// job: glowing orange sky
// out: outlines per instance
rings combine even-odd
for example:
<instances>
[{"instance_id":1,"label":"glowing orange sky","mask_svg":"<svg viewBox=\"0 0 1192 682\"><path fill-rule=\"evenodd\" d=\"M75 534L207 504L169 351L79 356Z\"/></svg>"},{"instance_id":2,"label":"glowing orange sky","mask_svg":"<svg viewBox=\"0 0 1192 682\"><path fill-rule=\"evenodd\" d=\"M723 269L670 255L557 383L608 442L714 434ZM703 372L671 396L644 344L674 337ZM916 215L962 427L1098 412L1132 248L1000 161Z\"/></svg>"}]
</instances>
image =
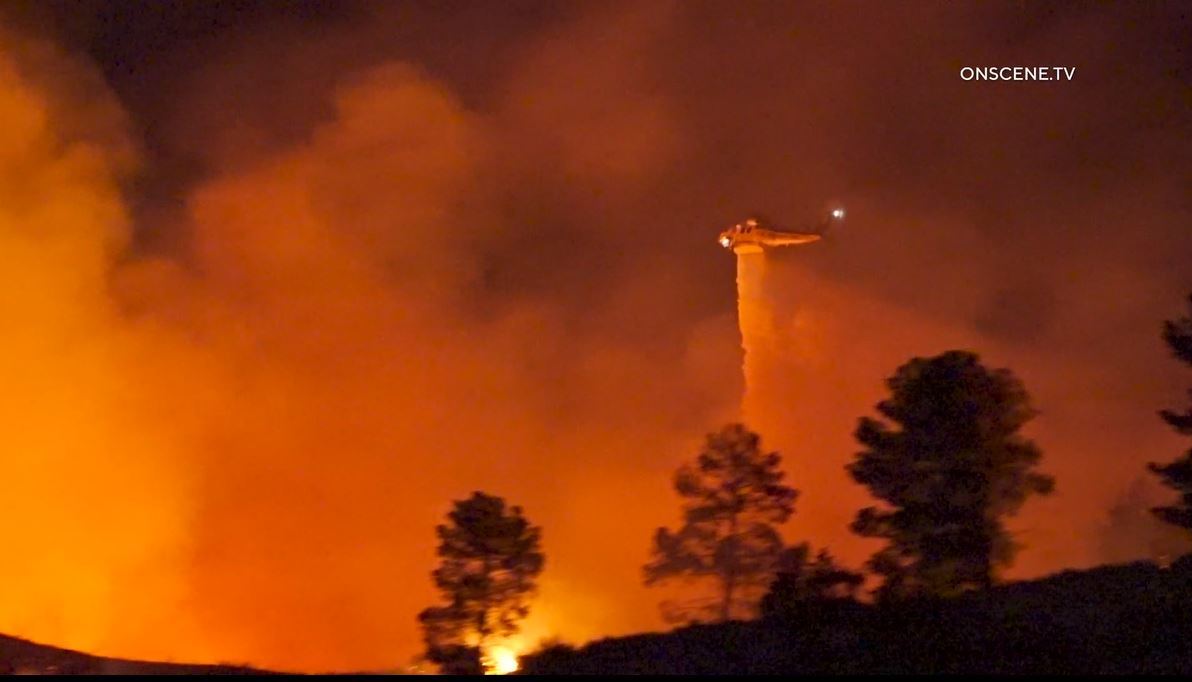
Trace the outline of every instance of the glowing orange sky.
<instances>
[{"instance_id":1,"label":"glowing orange sky","mask_svg":"<svg viewBox=\"0 0 1192 682\"><path fill-rule=\"evenodd\" d=\"M960 45L972 59L1078 59L1082 71L1117 76L1095 38L1143 39L1099 11L1065 23L1019 26L1009 9L906 8L900 19L941 37L937 44L890 32L892 9L760 5L735 15L713 2L580 5L508 42L472 77L447 74L439 42L422 62L386 33L400 11L376 6L369 21L245 34L172 83L158 83L168 103L123 101L86 56L54 42L0 32L0 478L8 483L0 529L11 540L0 569L0 631L107 654L218 661L307 670L390 668L405 664L421 647L414 615L433 600L434 528L454 500L480 488L523 506L543 529L547 559L540 600L524 634L576 640L660 628L659 594L640 585L652 529L677 521L673 469L696 452L703 435L739 415L742 380L732 257L715 243L715 234L753 209L810 217L829 200L843 201L850 221L824 242L767 255L765 286L756 295L773 319L772 351L754 368L764 397L755 424L801 491L788 539L810 538L857 566L868 549L844 530L865 493L845 478L853 426L882 396L882 381L910 357L966 346L1021 376L1043 414L1029 427L1057 480L1057 495L1030 503L1013 525L1026 545L1013 575L1029 575L1099 561L1097 536L1107 508L1153 459L1170 459L1182 446L1153 414L1180 401L1187 381L1165 355L1158 323L1175 314L1189 289L1186 184L1169 167L1189 143L1160 105L1171 91L1171 77L1132 78L1118 84L1127 91L1106 110L1105 89L966 91L950 71ZM1015 49L985 38L990 12L1020 39ZM1134 80L1154 85L1155 109L1132 110ZM168 200L137 193L147 181L175 182ZM172 153L200 169L189 176L162 160ZM1132 122L1129 145L1106 133Z\"/></svg>"}]
</instances>

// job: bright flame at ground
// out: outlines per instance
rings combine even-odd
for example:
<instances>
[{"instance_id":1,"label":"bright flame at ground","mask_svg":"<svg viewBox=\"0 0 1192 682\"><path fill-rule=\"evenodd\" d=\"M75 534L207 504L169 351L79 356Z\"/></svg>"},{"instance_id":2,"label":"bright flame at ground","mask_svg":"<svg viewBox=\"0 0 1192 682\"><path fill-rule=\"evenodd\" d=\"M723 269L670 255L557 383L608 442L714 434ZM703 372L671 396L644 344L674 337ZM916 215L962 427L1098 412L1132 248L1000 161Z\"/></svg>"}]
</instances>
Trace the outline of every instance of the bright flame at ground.
<instances>
[{"instance_id":1,"label":"bright flame at ground","mask_svg":"<svg viewBox=\"0 0 1192 682\"><path fill-rule=\"evenodd\" d=\"M510 648L503 646L490 647L485 657L484 664L486 674L504 675L516 672L519 668L518 654Z\"/></svg>"}]
</instances>

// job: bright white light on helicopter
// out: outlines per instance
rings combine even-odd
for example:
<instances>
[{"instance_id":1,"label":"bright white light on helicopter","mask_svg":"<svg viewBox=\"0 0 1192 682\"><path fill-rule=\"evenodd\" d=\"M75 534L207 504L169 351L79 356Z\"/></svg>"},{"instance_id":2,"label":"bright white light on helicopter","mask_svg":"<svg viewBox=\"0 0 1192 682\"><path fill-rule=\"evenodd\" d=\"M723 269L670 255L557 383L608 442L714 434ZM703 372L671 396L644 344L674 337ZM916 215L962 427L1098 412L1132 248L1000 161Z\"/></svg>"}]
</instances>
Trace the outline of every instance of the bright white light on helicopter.
<instances>
[{"instance_id":1,"label":"bright white light on helicopter","mask_svg":"<svg viewBox=\"0 0 1192 682\"><path fill-rule=\"evenodd\" d=\"M834 219L841 219L844 217L845 213L844 209L840 208L832 210L831 214Z\"/></svg>"}]
</instances>

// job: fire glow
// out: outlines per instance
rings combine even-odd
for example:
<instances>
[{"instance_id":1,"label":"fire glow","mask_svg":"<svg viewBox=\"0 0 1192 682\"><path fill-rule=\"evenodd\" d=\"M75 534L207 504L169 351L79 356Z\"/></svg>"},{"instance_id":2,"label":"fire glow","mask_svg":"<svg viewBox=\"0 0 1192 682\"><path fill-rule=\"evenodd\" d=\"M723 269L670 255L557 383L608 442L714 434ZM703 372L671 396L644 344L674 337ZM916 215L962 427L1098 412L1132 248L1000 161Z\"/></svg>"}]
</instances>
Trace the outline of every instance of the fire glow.
<instances>
[{"instance_id":1,"label":"fire glow","mask_svg":"<svg viewBox=\"0 0 1192 682\"><path fill-rule=\"evenodd\" d=\"M890 46L888 11L832 12L809 24L796 7L774 9L775 22L740 21L735 9L664 2L577 8L505 41L412 41L385 32L415 22L379 2L373 16L303 33L284 21L245 29L236 46L197 38L188 68L143 47L141 62L120 52L97 64L90 47L30 38L0 25L0 431L1 529L11 551L0 567L0 632L100 654L174 660L231 661L295 671L394 669L417 656L422 643L413 615L432 602L433 529L448 501L479 487L521 504L543 529L548 568L530 617L537 634L580 641L662 628L657 596L640 585L650 533L676 513L667 482L704 432L740 414L783 454L800 497L790 538L810 539L856 566L864 558L846 524L866 498L843 474L857 417L871 412L883 378L909 357L949 347L975 347L1021 374L1044 411L1036 432L1060 491L1022 522L1022 575L1097 562L1105 510L1145 469L1182 446L1152 415L1186 389L1158 345L1154 327L1186 291L1184 177L1158 171L1184 156L1183 139L1164 139L1167 108L1155 104L1138 136L1091 149L1069 146L1114 139L1131 103L1159 101L1163 84L1125 82L1112 102L1077 78L1046 102L1022 88L992 91L951 76L906 92L886 89L921 60L947 62L949 45ZM715 217L745 201L793 209L847 187L849 228L807 248L770 253L755 232L717 236L736 257L736 318L727 261L711 241ZM922 32L981 42L998 19L958 30L939 9L905 8ZM1037 33L1091 72L1115 65L1051 27ZM833 46L847 26L853 63L876 70L867 82L840 77ZM489 652L495 669L509 669L537 640ZM1039 123L1079 119L1072 136ZM102 34L96 42L124 48L122 34ZM764 116L740 104L766 102Z\"/></svg>"}]
</instances>

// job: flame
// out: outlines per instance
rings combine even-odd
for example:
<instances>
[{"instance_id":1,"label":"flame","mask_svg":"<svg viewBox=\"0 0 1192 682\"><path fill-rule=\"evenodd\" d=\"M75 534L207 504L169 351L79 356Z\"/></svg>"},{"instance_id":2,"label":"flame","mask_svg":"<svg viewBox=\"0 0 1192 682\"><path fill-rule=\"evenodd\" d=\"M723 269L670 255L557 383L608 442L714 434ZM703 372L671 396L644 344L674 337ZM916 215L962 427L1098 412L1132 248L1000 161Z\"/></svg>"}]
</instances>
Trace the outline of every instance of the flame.
<instances>
[{"instance_id":1,"label":"flame","mask_svg":"<svg viewBox=\"0 0 1192 682\"><path fill-rule=\"evenodd\" d=\"M515 673L519 668L518 652L506 645L498 645L489 648L484 658L485 673L493 675L503 675Z\"/></svg>"}]
</instances>

